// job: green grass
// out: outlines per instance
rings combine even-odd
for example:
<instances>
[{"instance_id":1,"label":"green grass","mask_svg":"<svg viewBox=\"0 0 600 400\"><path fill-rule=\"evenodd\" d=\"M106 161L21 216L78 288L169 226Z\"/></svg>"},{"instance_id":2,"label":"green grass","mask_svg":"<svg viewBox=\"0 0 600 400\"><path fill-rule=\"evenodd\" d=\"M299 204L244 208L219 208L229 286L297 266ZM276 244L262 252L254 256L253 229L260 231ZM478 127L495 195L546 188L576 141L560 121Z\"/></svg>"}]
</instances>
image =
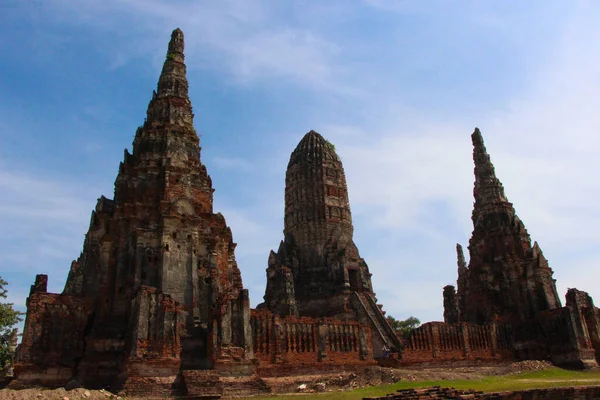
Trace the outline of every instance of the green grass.
<instances>
[{"instance_id":1,"label":"green grass","mask_svg":"<svg viewBox=\"0 0 600 400\"><path fill-rule=\"evenodd\" d=\"M399 389L426 387L434 386L453 387L459 389L472 389L489 392L539 388L594 385L600 385L600 371L573 371L556 368L551 368L546 370L511 375L497 376L491 376L475 380L449 380L427 381L402 381L392 384L363 388L352 391L340 392L313 393L305 394L275 395L267 397L253 397L254 400L310 399L329 400L343 400L360 399L368 397L384 396Z\"/></svg>"}]
</instances>

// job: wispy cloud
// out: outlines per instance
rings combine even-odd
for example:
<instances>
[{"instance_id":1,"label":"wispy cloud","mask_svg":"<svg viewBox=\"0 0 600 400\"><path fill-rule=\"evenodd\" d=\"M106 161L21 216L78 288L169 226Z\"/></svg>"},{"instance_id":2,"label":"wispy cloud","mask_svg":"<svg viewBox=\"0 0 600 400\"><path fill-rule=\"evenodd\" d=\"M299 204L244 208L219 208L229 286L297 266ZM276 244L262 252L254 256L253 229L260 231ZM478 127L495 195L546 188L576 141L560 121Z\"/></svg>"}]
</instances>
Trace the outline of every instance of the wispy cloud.
<instances>
[{"instance_id":1,"label":"wispy cloud","mask_svg":"<svg viewBox=\"0 0 600 400\"><path fill-rule=\"evenodd\" d=\"M18 173L7 171L4 166L0 172L0 225L10 229L3 229L0 235L3 250L0 254L0 270L4 278L10 282L14 279L23 284L28 281L32 283L36 272L49 274L49 285L52 290L61 291L71 261L79 254L90 213L93 208L93 190L76 181L69 182L41 175L35 176L24 172ZM23 303L24 299L16 299L16 303ZM15 293L10 296L15 299Z\"/></svg>"},{"instance_id":2,"label":"wispy cloud","mask_svg":"<svg viewBox=\"0 0 600 400\"><path fill-rule=\"evenodd\" d=\"M98 30L115 40L109 48L102 49L110 56L110 68L117 68L143 56L153 55L156 67L163 61L165 35L177 26L185 31L188 65L192 68L203 67L229 72L238 83L246 83L273 78L297 80L316 86L330 85L340 67L335 61L340 46L308 30L283 22L273 10L283 7L270 7L266 1L253 1L231 0L215 2L207 1L177 1L173 3L154 0L129 0L123 1L109 0L104 2L86 1L75 3L65 1L39 6L41 9L34 10L40 23L47 22L49 18L64 24ZM136 34L131 36L131 29L123 29L123 24L129 24L134 21Z\"/></svg>"},{"instance_id":3,"label":"wispy cloud","mask_svg":"<svg viewBox=\"0 0 600 400\"><path fill-rule=\"evenodd\" d=\"M418 318L441 319L441 280L451 284L457 279L453 250L443 251L439 245L451 247L456 240L465 244L472 228L470 217L473 182L470 135L475 124L481 128L499 177L504 183L507 194L535 240L539 242L555 271L560 294L565 294L567 286L575 283L598 298L600 291L586 283L600 278L600 273L590 267L600 259L596 227L600 222L600 210L595 199L600 195L600 182L592 177L600 168L600 159L595 155L600 136L599 95L600 79L594 67L600 62L600 30L591 20L599 15L587 6L582 6L562 30L560 40L543 61L530 65L531 73L526 85L512 95L507 103L482 115L472 115L469 123L447 123L433 124L429 121L411 118L412 130L404 129L406 114L380 116L380 126L364 127L362 132L352 129L353 136L339 135L336 142L347 172L354 212L369 231L397 238L397 247L362 253L367 258L376 256L370 265L380 292L380 300L391 313L406 314L407 305L393 299L406 275L418 282L422 290L397 297L411 299L410 306L426 304ZM400 242L406 229L426 234L421 240L404 248ZM436 271L439 282L434 291L424 280L423 274L413 271L426 266L428 271ZM430 218L441 204L445 217ZM439 257L430 257L430 251L441 253ZM437 303L431 301L430 296L435 296ZM427 265L429 258L435 265Z\"/></svg>"},{"instance_id":4,"label":"wispy cloud","mask_svg":"<svg viewBox=\"0 0 600 400\"><path fill-rule=\"evenodd\" d=\"M13 303L18 311L25 311L25 302L29 292L29 287L34 281L36 274L49 274L48 286L50 291L61 293L71 262L80 252L90 213L93 208L94 190L75 180L68 180L64 177L57 179L40 173L36 174L22 171L17 173L7 169L5 163L0 160L0 224L3 228L0 232L0 276L8 281L8 302ZM23 322L16 326L22 331Z\"/></svg>"}]
</instances>

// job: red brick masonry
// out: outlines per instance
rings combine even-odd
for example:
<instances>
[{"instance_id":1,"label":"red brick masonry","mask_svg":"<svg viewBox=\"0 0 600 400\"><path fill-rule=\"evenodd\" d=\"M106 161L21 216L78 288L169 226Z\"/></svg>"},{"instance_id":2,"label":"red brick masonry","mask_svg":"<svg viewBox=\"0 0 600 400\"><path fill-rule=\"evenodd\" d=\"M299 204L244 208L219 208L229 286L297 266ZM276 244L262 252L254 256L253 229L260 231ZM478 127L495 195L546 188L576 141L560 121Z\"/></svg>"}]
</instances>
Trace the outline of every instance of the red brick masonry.
<instances>
[{"instance_id":1,"label":"red brick masonry","mask_svg":"<svg viewBox=\"0 0 600 400\"><path fill-rule=\"evenodd\" d=\"M371 365L375 363L371 351L371 333L368 326L352 321L345 322L337 319L329 318L317 319L305 317L300 318L289 316L283 318L273 314L267 310L252 310L251 323L254 341L254 352L259 362L259 375L264 376L270 376L283 374L290 368L295 370L309 365L311 370L337 366Z\"/></svg>"},{"instance_id":2,"label":"red brick masonry","mask_svg":"<svg viewBox=\"0 0 600 400\"><path fill-rule=\"evenodd\" d=\"M483 359L488 360L513 359L513 354L510 341L510 334L508 327L494 324L478 325L465 323L453 325L437 322L431 322L423 325L414 331L408 339L402 354L401 364L408 364L435 361L447 361Z\"/></svg>"}]
</instances>

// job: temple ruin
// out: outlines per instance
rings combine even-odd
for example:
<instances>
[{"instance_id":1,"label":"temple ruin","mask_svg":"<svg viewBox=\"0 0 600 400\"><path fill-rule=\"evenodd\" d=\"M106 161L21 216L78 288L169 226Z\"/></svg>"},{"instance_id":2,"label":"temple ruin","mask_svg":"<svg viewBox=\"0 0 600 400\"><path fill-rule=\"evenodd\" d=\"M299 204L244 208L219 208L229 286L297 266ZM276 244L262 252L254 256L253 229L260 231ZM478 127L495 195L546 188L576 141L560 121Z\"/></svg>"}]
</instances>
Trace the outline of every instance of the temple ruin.
<instances>
[{"instance_id":1,"label":"temple ruin","mask_svg":"<svg viewBox=\"0 0 600 400\"><path fill-rule=\"evenodd\" d=\"M531 243L530 237L523 223L516 214L512 204L506 199L503 186L496 176L494 167L487 152L479 129L475 129L472 138L474 148L473 157L475 164L475 180L473 195L475 200L472 216L474 229L469 244L469 265L465 266L461 247L457 244L458 260L457 302L458 308L458 320L480 324L496 321L526 321L538 316L541 312L561 307L552 272L537 242Z\"/></svg>"},{"instance_id":2,"label":"temple ruin","mask_svg":"<svg viewBox=\"0 0 600 400\"><path fill-rule=\"evenodd\" d=\"M353 239L353 227L345 175L342 163L333 146L314 130L305 135L291 155L286 174L285 199L284 238L276 254L272 250L268 261L266 290L263 302L256 309L266 308L275 314L305 317L332 317L344 320L359 321L371 327L374 356L382 356L382 348L399 349L400 344L375 297L367 264L360 256Z\"/></svg>"},{"instance_id":3,"label":"temple ruin","mask_svg":"<svg viewBox=\"0 0 600 400\"><path fill-rule=\"evenodd\" d=\"M240 271L235 260L232 233L221 214L213 212L213 184L200 158L199 139L194 128L184 61L184 40L182 31L178 29L173 32L158 84L148 107L146 121L135 133L132 155L126 149L115 183L114 200L101 196L93 212L81 255L72 265L62 294L46 293L47 276L38 276L27 301L27 313L23 338L17 357L15 372L18 382L60 386L72 382L94 388L108 386L123 387L133 392L144 389L144 377L163 377L165 394L176 379L189 389L197 378L195 371L219 371L224 373L249 375L255 372L248 291L243 288Z\"/></svg>"},{"instance_id":4,"label":"temple ruin","mask_svg":"<svg viewBox=\"0 0 600 400\"><path fill-rule=\"evenodd\" d=\"M452 330L463 325L469 325L471 329L483 329L491 332L484 334L485 341L497 341L499 336L505 337L506 347L510 351L507 356L519 359L551 359L555 364L574 367L589 367L597 365L595 351L600 350L598 331L598 310L594 307L592 299L584 292L571 289L567 295L567 307L562 307L557 291L553 273L537 242L532 243L528 232L505 195L503 185L496 176L494 167L487 152L480 130L476 128L472 135L475 182L473 192L475 201L472 216L474 229L468 247L470 259L467 267L461 244L457 245L458 271L457 288L448 284L443 291L445 324L438 328Z\"/></svg>"},{"instance_id":5,"label":"temple ruin","mask_svg":"<svg viewBox=\"0 0 600 400\"><path fill-rule=\"evenodd\" d=\"M596 366L600 351L600 317L589 294L571 288L562 307L551 271L538 243L533 243L499 182L478 128L472 135L475 170L473 232L468 249L470 258L467 265L461 245L457 245L458 285L443 287L444 322L428 322L414 331L407 339L399 338L386 320L382 305L377 304L369 269L353 240L353 226L344 169L334 146L313 130L305 135L291 154L285 178L284 236L277 250L268 255L264 301L252 311L236 260L232 233L222 214L213 212L213 183L200 157L200 143L194 127L185 66L183 33L177 28L172 34L157 88L148 106L146 121L136 131L131 154L126 149L117 174L113 199L101 196L92 215L80 256L71 266L63 293L47 293L47 275L37 275L27 300L27 314L23 336L15 358L13 388L33 385L123 389L130 395L152 398L188 397L203 398L268 391L262 377L357 369L374 364L399 366L427 362L549 359L558 365L580 368ZM383 358L384 347L392 351L392 357Z\"/></svg>"}]
</instances>

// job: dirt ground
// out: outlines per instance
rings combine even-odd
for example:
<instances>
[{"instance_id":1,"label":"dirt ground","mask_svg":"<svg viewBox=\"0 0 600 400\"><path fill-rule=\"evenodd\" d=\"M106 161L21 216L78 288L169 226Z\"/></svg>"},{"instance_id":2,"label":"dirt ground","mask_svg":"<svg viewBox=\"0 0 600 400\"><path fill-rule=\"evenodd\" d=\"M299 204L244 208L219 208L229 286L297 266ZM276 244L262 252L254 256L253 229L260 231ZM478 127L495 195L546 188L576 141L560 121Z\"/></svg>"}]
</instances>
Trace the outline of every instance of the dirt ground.
<instances>
[{"instance_id":1,"label":"dirt ground","mask_svg":"<svg viewBox=\"0 0 600 400\"><path fill-rule=\"evenodd\" d=\"M375 367L369 367L357 372L294 376L290 377L263 378L263 380L273 393L304 393L345 390L350 390L366 386L394 383L403 380L415 381L438 380L479 379L485 376L494 376L541 370L551 367L550 363L539 361L525 361L512 363L475 366L423 366L398 369ZM110 400L125 400L127 397L121 397L103 390L96 390L76 389L67 391L63 388L52 390L34 388L30 389L16 390L6 389L0 390L0 400Z\"/></svg>"},{"instance_id":2,"label":"dirt ground","mask_svg":"<svg viewBox=\"0 0 600 400\"><path fill-rule=\"evenodd\" d=\"M362 387L393 383L404 380L414 381L478 379L488 376L495 376L542 370L551 367L550 363L542 361L525 361L520 362L475 366L418 366L398 369L377 367L367 367L363 371L350 373L325 374L272 378L262 378L271 389L273 393L283 393L302 392L306 393L339 390L350 390Z\"/></svg>"},{"instance_id":3,"label":"dirt ground","mask_svg":"<svg viewBox=\"0 0 600 400\"><path fill-rule=\"evenodd\" d=\"M51 390L36 388L31 389L24 389L20 390L4 389L0 390L0 400L78 400L82 399L87 400L99 400L124 399L104 390L97 390L75 389L68 391L62 388Z\"/></svg>"}]
</instances>

